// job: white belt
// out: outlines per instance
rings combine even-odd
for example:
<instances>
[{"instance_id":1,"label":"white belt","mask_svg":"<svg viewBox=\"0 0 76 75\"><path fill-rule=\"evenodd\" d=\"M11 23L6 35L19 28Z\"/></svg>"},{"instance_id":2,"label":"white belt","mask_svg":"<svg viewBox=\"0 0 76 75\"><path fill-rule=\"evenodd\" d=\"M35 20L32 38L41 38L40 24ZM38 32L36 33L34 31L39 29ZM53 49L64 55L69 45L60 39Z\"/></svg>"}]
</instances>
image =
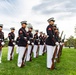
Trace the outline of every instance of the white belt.
<instances>
[{"instance_id":1,"label":"white belt","mask_svg":"<svg viewBox=\"0 0 76 75\"><path fill-rule=\"evenodd\" d=\"M25 37L23 38L27 39L27 37Z\"/></svg>"}]
</instances>

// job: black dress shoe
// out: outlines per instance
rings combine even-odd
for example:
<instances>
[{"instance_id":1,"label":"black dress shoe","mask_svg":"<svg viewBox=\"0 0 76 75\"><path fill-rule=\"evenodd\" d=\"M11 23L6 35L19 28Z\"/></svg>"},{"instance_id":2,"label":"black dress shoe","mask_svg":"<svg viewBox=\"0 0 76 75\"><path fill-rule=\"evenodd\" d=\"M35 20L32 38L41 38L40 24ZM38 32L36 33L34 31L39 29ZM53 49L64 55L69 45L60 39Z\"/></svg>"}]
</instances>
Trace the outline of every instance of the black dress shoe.
<instances>
[{"instance_id":1,"label":"black dress shoe","mask_svg":"<svg viewBox=\"0 0 76 75\"><path fill-rule=\"evenodd\" d=\"M46 68L49 69L51 68Z\"/></svg>"}]
</instances>

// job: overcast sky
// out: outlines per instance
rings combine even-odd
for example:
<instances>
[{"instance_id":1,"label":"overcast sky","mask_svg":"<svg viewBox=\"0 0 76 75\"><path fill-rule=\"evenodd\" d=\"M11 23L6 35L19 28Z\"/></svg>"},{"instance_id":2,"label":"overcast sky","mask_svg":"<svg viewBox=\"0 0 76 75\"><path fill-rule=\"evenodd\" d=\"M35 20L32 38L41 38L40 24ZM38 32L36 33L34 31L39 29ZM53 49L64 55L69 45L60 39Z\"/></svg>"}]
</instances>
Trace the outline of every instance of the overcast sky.
<instances>
[{"instance_id":1,"label":"overcast sky","mask_svg":"<svg viewBox=\"0 0 76 75\"><path fill-rule=\"evenodd\" d=\"M27 22L32 24L34 28L35 29L39 29L39 31L41 31L46 32L46 28L48 24L47 21L48 18L53 17L54 17L56 21L55 24L57 24L58 28L59 28L60 32L63 31L64 31L64 34L66 34L66 38L67 38L71 35L75 36L74 35L74 28L76 23L75 19L76 21L76 0L0 0L0 23L3 24L4 24L4 29L5 35L6 37L10 30L10 27L14 27L16 28L16 32L17 34L17 30L21 27L20 22L23 20L27 20Z\"/></svg>"}]
</instances>

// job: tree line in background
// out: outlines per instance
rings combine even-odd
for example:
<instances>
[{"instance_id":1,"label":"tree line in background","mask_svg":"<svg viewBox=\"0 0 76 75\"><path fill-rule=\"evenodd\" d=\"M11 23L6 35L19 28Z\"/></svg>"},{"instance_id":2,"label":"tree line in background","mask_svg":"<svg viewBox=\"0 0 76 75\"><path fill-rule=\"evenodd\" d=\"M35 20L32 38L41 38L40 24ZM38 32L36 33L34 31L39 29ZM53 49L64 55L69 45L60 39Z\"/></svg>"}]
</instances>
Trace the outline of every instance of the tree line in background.
<instances>
[{"instance_id":1,"label":"tree line in background","mask_svg":"<svg viewBox=\"0 0 76 75\"><path fill-rule=\"evenodd\" d=\"M68 48L74 47L76 50L76 38L75 38L72 36L71 36L67 39L66 39L65 43L65 47L70 47Z\"/></svg>"},{"instance_id":2,"label":"tree line in background","mask_svg":"<svg viewBox=\"0 0 76 75\"><path fill-rule=\"evenodd\" d=\"M5 45L3 46L7 47L8 45L8 38L6 38L4 39Z\"/></svg>"}]
</instances>

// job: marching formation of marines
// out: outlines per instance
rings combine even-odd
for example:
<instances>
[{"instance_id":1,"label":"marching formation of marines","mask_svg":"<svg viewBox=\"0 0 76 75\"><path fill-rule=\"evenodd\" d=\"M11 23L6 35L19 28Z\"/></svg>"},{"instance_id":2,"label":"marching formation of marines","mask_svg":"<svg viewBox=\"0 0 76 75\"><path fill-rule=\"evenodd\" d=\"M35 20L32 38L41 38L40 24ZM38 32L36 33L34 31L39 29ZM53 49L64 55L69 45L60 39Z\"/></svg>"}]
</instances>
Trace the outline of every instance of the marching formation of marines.
<instances>
[{"instance_id":1,"label":"marching formation of marines","mask_svg":"<svg viewBox=\"0 0 76 75\"><path fill-rule=\"evenodd\" d=\"M8 35L8 41L9 39L8 45L8 49L7 60L9 61L14 60L14 47L16 44L16 52L18 55L17 65L18 67L22 67L25 66L25 62L32 61L32 58L38 58L40 56L45 55L43 54L47 53L47 68L51 70L55 69L55 64L56 62L60 62L60 57L62 53L63 43L64 45L64 40L65 38L62 39L62 36L63 32L62 32L60 37L59 35L59 29L58 29L56 24L53 23L55 22L54 18L51 18L47 20L49 24L46 29L46 31L47 35L44 34L46 33L40 32L38 31L40 30L35 30L35 34L32 33L33 29L33 27L32 26L28 26L28 25L27 22L28 21L22 21L21 24L21 28L19 29L17 38L15 41L15 32L14 34L15 29L14 27L10 28L11 30L11 31ZM4 33L2 32L3 26L3 24L0 24L0 62L1 64L2 54L2 49L5 43L4 42ZM27 25L28 27L28 31L27 32L26 27Z\"/></svg>"}]
</instances>

